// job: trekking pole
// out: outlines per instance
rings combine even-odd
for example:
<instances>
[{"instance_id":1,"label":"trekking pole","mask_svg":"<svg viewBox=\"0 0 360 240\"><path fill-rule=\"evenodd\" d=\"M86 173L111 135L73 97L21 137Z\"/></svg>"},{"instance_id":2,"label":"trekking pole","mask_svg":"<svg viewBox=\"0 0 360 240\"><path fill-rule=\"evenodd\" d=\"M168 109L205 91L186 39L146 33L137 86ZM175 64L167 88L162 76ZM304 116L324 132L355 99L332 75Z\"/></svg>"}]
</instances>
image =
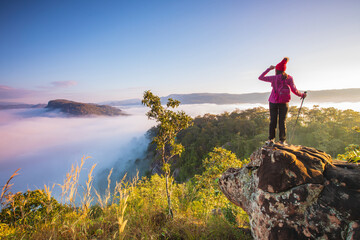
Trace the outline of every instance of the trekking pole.
<instances>
[{"instance_id":1,"label":"trekking pole","mask_svg":"<svg viewBox=\"0 0 360 240\"><path fill-rule=\"evenodd\" d=\"M290 143L291 143L295 132L295 128L296 128L299 117L303 103L305 98L302 98L302 101L299 109L298 112L295 124L293 128L293 129L290 139ZM307 93L307 91L303 92L306 93Z\"/></svg>"}]
</instances>

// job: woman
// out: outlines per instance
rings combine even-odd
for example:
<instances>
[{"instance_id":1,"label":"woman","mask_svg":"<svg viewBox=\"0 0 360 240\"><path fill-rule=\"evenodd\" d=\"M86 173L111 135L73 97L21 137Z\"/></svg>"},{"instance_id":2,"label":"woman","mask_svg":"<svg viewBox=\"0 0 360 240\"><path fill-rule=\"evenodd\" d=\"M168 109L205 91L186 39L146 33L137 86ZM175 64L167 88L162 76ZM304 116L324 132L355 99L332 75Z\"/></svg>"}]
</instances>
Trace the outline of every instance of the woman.
<instances>
[{"instance_id":1,"label":"woman","mask_svg":"<svg viewBox=\"0 0 360 240\"><path fill-rule=\"evenodd\" d=\"M270 119L269 134L269 138L267 142L268 145L273 145L275 141L275 136L278 117L279 119L279 139L281 144L285 144L286 136L286 123L285 123L288 110L288 104L291 98L290 94L290 90L296 95L302 98L307 97L306 92L302 93L298 91L294 83L293 78L285 73L287 61L290 59L286 57L280 62L275 67L272 65L264 72L259 76L259 80L267 82L271 82L272 90L271 94L269 98ZM277 74L273 76L266 76L267 72L275 68Z\"/></svg>"}]
</instances>

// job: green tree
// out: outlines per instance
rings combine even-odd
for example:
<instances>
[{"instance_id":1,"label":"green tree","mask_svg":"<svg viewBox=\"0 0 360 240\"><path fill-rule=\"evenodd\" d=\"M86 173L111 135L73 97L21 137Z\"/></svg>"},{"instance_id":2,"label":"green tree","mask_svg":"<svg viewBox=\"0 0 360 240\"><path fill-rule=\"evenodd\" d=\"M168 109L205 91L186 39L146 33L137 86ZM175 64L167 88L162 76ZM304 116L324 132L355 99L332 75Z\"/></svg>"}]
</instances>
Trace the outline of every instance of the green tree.
<instances>
[{"instance_id":1,"label":"green tree","mask_svg":"<svg viewBox=\"0 0 360 240\"><path fill-rule=\"evenodd\" d=\"M229 222L235 223L235 216L239 214L242 215L246 215L243 210L237 208L232 204L230 204L229 200L222 194L218 184L218 180L225 171L230 168L241 168L243 165L248 163L250 161L247 159L241 160L237 158L235 154L230 151L220 147L215 147L212 152L210 152L208 157L204 159L202 164L205 170L201 175L195 175L196 184L198 189L198 200L193 202L195 203L198 201L204 210L203 214L207 215L208 212L215 209L221 209ZM232 218L231 221L228 217Z\"/></svg>"},{"instance_id":2,"label":"green tree","mask_svg":"<svg viewBox=\"0 0 360 240\"><path fill-rule=\"evenodd\" d=\"M179 106L180 101L174 100L169 97L166 107L162 106L161 103L160 98L152 93L151 91L145 91L143 97L142 104L143 104L150 108L150 110L147 114L148 118L156 120L159 123L157 135L153 139L153 141L156 145L162 161L163 169L162 169L165 175L166 181L166 192L168 204L169 211L169 215L173 218L173 213L171 205L171 200L169 190L170 165L170 161L174 156L179 155L184 151L184 147L180 144L176 143L176 137L178 133L182 130L187 128L193 124L191 117L187 115L184 111L174 111L169 108L173 109Z\"/></svg>"},{"instance_id":3,"label":"green tree","mask_svg":"<svg viewBox=\"0 0 360 240\"><path fill-rule=\"evenodd\" d=\"M37 189L39 190L28 191L24 193L20 192L13 195L8 203L4 207L0 212L0 216L1 222L11 225L18 224L26 224L31 226L35 226L36 224L43 223L47 220L52 219L60 210L62 206L54 198L49 195L46 191Z\"/></svg>"}]
</instances>

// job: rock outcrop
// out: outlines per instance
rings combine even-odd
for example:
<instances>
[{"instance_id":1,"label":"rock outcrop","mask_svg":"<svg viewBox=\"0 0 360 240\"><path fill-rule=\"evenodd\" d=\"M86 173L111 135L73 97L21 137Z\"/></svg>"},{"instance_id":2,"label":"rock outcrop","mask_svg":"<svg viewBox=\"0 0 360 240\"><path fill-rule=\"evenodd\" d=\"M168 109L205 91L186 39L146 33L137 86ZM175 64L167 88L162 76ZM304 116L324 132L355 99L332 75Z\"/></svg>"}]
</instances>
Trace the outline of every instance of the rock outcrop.
<instances>
[{"instance_id":1,"label":"rock outcrop","mask_svg":"<svg viewBox=\"0 0 360 240\"><path fill-rule=\"evenodd\" d=\"M250 163L241 169L228 169L219 180L220 188L230 201L244 209L249 215L252 234L255 239L288 239L360 239L360 166L356 164L350 164L332 159L329 155L324 152L311 148L300 146L285 146L276 144L272 147L263 147L252 154Z\"/></svg>"},{"instance_id":2,"label":"rock outcrop","mask_svg":"<svg viewBox=\"0 0 360 240\"><path fill-rule=\"evenodd\" d=\"M108 116L110 116L127 115L120 110L120 109L113 107L105 105L101 105L85 103L76 102L62 99L57 99L59 100L53 100L49 101L47 106L45 107L49 110L59 110L64 113L74 116L99 115Z\"/></svg>"}]
</instances>

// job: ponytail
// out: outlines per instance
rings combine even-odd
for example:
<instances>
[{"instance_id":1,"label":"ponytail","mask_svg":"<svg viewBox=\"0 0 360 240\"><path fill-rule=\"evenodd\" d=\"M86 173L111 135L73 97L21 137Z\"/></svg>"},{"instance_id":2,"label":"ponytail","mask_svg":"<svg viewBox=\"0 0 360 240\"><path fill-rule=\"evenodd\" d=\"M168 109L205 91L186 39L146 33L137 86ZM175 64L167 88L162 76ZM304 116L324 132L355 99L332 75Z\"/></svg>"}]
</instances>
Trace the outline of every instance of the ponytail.
<instances>
[{"instance_id":1,"label":"ponytail","mask_svg":"<svg viewBox=\"0 0 360 240\"><path fill-rule=\"evenodd\" d=\"M289 77L288 76L284 71L276 70L276 75L282 74L280 75L282 75L282 79L285 80Z\"/></svg>"},{"instance_id":2,"label":"ponytail","mask_svg":"<svg viewBox=\"0 0 360 240\"><path fill-rule=\"evenodd\" d=\"M284 71L282 74L282 79L285 80L289 77L288 76Z\"/></svg>"}]
</instances>

